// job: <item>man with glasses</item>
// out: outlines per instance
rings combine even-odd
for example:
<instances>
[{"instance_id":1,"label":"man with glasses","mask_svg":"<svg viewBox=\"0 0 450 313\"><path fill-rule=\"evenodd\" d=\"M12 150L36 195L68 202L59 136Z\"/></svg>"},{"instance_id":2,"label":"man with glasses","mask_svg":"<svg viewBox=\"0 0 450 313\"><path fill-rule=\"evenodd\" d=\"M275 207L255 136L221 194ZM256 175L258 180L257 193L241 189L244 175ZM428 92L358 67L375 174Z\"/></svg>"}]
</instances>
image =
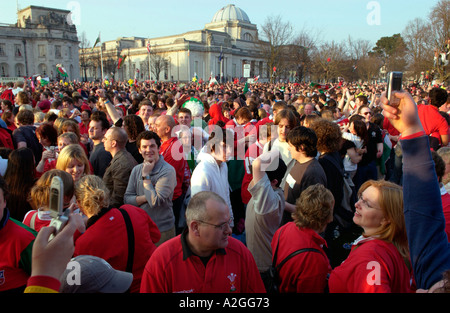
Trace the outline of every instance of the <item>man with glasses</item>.
<instances>
[{"instance_id":1,"label":"man with glasses","mask_svg":"<svg viewBox=\"0 0 450 313\"><path fill-rule=\"evenodd\" d=\"M211 191L202 191L192 197L186 210L187 227L182 234L168 241L157 249L147 263L142 277L141 292L164 293L184 292L193 293L264 293L265 289L254 259L250 251L238 240L232 237L232 220L228 206L222 197Z\"/></svg>"}]
</instances>

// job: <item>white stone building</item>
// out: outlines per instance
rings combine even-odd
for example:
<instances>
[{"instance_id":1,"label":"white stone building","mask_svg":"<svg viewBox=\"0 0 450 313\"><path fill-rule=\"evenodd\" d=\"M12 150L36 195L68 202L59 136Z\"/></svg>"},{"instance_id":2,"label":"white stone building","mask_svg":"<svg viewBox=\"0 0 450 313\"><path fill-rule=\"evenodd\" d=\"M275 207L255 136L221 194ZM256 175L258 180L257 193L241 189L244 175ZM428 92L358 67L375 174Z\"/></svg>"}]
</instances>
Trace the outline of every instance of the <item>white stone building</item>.
<instances>
[{"instance_id":1,"label":"white stone building","mask_svg":"<svg viewBox=\"0 0 450 313\"><path fill-rule=\"evenodd\" d=\"M85 71L87 80L102 78L102 68L99 61L103 59L103 79L112 78L118 80L125 80L134 79L136 75L139 80L177 81L190 81L195 76L200 80L208 81L211 76L216 77L218 81L229 81L237 77L252 78L259 75L263 79L266 72L264 58L259 47L257 26L252 23L244 11L233 5L228 5L218 11L202 30L191 31L181 34L156 38L118 38L117 40L102 42L93 51L91 46L80 50L80 60L81 76L84 77ZM120 56L127 56L123 64L118 70L118 61Z\"/></svg>"},{"instance_id":2,"label":"white stone building","mask_svg":"<svg viewBox=\"0 0 450 313\"><path fill-rule=\"evenodd\" d=\"M57 79L57 70L56 65L61 64L65 69L70 80L80 79L78 48L79 44L76 27L70 23L70 16L68 21L68 17L71 12L67 10L54 9L36 6L30 6L19 11L17 23L13 25L0 24L0 76L4 79L18 77L30 77L34 75L38 75L47 76L53 79Z\"/></svg>"}]
</instances>

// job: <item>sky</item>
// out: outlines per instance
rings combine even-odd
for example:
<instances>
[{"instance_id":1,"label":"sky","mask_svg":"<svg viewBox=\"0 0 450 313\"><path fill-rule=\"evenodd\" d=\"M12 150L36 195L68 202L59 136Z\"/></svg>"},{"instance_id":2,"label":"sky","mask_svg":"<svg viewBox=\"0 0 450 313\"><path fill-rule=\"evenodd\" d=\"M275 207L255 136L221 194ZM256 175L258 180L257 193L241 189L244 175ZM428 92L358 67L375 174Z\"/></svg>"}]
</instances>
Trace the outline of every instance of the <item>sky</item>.
<instances>
[{"instance_id":1,"label":"sky","mask_svg":"<svg viewBox=\"0 0 450 313\"><path fill-rule=\"evenodd\" d=\"M257 25L259 31L268 17L281 17L284 22L289 22L293 27L294 35L305 30L317 37L323 42L341 42L349 38L369 40L373 45L382 37L402 33L408 23L417 18L427 19L431 10L440 0L341 0L337 1L333 0L233 0L135 0L131 1L103 0L3 0L0 12L0 23L13 24L17 22L17 8L22 9L32 5L68 10L72 11L73 21L77 28L78 36L85 32L87 40L93 45L100 32L102 42L124 37L134 37L154 38L180 34L190 31L200 30L211 21L215 13L227 4L233 4L246 12L251 22Z\"/></svg>"}]
</instances>

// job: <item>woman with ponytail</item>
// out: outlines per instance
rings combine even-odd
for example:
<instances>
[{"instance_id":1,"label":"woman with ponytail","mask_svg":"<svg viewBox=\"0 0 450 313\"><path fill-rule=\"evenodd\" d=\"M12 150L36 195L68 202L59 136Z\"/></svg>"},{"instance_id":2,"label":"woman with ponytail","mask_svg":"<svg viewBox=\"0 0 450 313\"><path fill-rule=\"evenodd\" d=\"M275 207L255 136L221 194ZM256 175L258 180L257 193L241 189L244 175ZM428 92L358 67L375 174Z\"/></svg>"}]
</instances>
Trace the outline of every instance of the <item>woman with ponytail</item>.
<instances>
[{"instance_id":1,"label":"woman with ponytail","mask_svg":"<svg viewBox=\"0 0 450 313\"><path fill-rule=\"evenodd\" d=\"M115 270L127 271L133 274L133 282L130 288L130 292L139 292L141 279L144 268L151 255L156 248L155 244L160 238L160 233L156 225L143 209L130 205L124 205L119 208L109 206L110 193L102 179L94 175L85 175L79 179L74 190L78 206L87 219L86 231L76 238L74 256L83 255L92 255L105 259Z\"/></svg>"}]
</instances>

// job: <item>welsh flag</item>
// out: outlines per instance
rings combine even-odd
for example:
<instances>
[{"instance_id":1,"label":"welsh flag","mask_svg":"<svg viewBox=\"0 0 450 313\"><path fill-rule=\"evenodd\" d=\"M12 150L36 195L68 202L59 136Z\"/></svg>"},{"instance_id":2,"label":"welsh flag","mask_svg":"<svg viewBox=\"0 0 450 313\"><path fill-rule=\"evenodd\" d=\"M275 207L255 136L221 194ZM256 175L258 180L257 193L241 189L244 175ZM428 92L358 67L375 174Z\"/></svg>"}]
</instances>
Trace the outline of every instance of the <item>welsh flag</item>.
<instances>
[{"instance_id":1,"label":"welsh flag","mask_svg":"<svg viewBox=\"0 0 450 313\"><path fill-rule=\"evenodd\" d=\"M100 33L96 40L92 48L92 51L100 41Z\"/></svg>"},{"instance_id":2,"label":"welsh flag","mask_svg":"<svg viewBox=\"0 0 450 313\"><path fill-rule=\"evenodd\" d=\"M66 71L62 66L61 64L57 64L56 67L58 71L62 77L68 77L68 75Z\"/></svg>"},{"instance_id":3,"label":"welsh flag","mask_svg":"<svg viewBox=\"0 0 450 313\"><path fill-rule=\"evenodd\" d=\"M119 57L118 65L118 69L120 69L124 62L127 56L125 55Z\"/></svg>"},{"instance_id":4,"label":"welsh flag","mask_svg":"<svg viewBox=\"0 0 450 313\"><path fill-rule=\"evenodd\" d=\"M47 77L44 78L40 76L38 78L37 76L37 81L39 81L40 85L43 86L47 85L49 82L49 78Z\"/></svg>"}]
</instances>

